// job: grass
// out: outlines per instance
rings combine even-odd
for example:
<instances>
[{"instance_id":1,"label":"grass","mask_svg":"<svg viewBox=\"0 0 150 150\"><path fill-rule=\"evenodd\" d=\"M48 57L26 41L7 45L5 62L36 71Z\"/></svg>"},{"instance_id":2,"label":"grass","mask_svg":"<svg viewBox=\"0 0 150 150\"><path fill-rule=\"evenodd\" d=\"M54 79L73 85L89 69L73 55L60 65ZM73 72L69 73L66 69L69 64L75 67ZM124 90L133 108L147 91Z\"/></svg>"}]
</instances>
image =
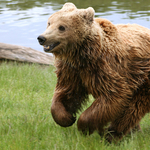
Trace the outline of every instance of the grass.
<instances>
[{"instance_id":1,"label":"grass","mask_svg":"<svg viewBox=\"0 0 150 150\"><path fill-rule=\"evenodd\" d=\"M71 127L67 128L63 128L57 125L52 119L50 111L51 101L53 94L56 82L56 77L54 73L54 67L43 67L35 64L31 65L27 64L7 63L2 63L0 66L0 150L121 150L150 150L150 135L150 116L148 113L141 122L143 132L138 132L124 138L120 143L116 144L107 144L103 138L102 138L96 133L90 136L84 136L80 134L77 130L76 123Z\"/></svg>"}]
</instances>

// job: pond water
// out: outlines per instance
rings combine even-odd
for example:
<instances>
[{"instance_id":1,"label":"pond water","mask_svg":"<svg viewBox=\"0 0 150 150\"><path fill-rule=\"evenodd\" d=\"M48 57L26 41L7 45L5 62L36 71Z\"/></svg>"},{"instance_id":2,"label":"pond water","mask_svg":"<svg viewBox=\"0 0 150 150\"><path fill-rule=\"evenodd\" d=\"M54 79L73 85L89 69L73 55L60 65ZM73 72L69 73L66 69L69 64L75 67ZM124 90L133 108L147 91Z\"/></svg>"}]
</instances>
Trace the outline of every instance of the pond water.
<instances>
[{"instance_id":1,"label":"pond water","mask_svg":"<svg viewBox=\"0 0 150 150\"><path fill-rule=\"evenodd\" d=\"M0 0L0 42L25 46L30 47L39 51L43 51L43 48L38 44L37 40L37 36L43 32L46 28L47 19L48 19L50 15L59 10L67 0L48 0L50 1L42 0ZM150 29L150 0L85 0L87 1L79 0L71 0L68 2L72 2L79 8L86 8L90 6L95 9L95 17L99 17L108 19L115 24L119 24L136 23L146 27Z\"/></svg>"}]
</instances>

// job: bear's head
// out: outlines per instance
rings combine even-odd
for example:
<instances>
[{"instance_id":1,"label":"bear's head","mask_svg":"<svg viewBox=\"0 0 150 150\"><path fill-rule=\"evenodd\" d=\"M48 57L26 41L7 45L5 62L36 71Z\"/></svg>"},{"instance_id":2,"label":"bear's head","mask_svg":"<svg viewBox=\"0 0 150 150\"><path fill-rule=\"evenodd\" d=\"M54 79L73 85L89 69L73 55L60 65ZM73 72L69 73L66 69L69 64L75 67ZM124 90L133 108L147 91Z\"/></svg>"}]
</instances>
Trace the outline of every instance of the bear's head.
<instances>
[{"instance_id":1,"label":"bear's head","mask_svg":"<svg viewBox=\"0 0 150 150\"><path fill-rule=\"evenodd\" d=\"M71 3L65 3L61 10L55 13L49 17L47 24L47 28L45 32L38 37L38 40L40 44L44 46L44 51L56 54L61 54L67 52L68 49L72 48L72 46L77 46L76 43L79 45L85 40L86 36L90 34L92 28L91 27L93 23L94 19L94 9L90 7L86 9L77 9L75 5Z\"/></svg>"}]
</instances>

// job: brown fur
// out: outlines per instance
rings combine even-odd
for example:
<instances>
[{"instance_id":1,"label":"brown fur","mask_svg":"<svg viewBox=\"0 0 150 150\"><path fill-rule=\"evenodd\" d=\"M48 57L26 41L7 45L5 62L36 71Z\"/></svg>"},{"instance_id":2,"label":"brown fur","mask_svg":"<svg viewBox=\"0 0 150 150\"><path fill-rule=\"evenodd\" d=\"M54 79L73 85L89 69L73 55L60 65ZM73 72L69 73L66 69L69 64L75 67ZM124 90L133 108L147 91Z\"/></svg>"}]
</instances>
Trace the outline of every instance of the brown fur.
<instances>
[{"instance_id":1,"label":"brown fur","mask_svg":"<svg viewBox=\"0 0 150 150\"><path fill-rule=\"evenodd\" d=\"M54 119L59 125L66 127L72 125L75 121L75 116L78 111L87 100L89 94L92 94L95 100L91 106L82 113L77 123L78 129L84 133L88 131L91 135L96 129L101 136L104 131L104 127L111 121L111 125L107 130L111 132L105 136L110 143L114 138L118 140L135 128L140 128L139 123L143 116L150 111L150 79L149 81L150 73L150 30L141 26L135 24L121 25L113 25L109 20L98 18L93 20L94 14L94 10L91 8L78 10L73 4L67 3L60 11L52 15L48 20L51 24L42 35L47 39L44 45L58 41L62 44L59 45L51 51L55 56L55 62L57 78L57 83L51 108L51 112ZM63 32L61 32L57 29L59 25L64 25L67 29Z\"/></svg>"}]
</instances>

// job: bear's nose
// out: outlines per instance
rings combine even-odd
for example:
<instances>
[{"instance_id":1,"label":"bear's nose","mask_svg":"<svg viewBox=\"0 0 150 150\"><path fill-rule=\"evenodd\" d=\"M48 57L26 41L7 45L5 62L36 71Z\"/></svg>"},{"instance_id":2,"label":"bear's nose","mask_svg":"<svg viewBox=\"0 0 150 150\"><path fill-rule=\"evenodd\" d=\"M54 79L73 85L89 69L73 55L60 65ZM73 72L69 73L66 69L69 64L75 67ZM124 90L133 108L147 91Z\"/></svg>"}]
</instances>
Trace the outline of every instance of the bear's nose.
<instances>
[{"instance_id":1,"label":"bear's nose","mask_svg":"<svg viewBox=\"0 0 150 150\"><path fill-rule=\"evenodd\" d=\"M37 36L39 37L37 38L40 44L43 45L46 40L46 38L44 36L40 35L41 36Z\"/></svg>"}]
</instances>

